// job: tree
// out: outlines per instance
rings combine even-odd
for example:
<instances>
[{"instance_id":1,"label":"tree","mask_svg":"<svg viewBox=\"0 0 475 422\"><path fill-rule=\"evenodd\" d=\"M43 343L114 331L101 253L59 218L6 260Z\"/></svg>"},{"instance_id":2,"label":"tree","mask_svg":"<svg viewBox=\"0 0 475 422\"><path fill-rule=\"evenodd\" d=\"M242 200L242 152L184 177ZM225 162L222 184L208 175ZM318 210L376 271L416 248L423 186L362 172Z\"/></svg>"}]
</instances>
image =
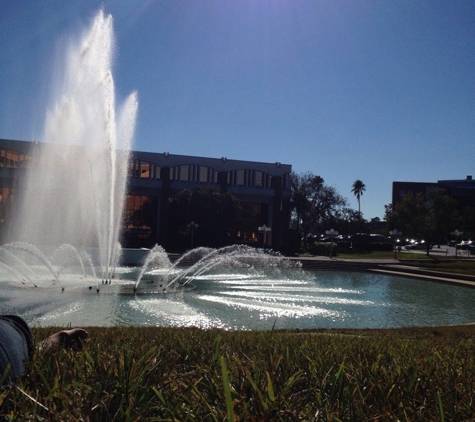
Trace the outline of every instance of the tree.
<instances>
[{"instance_id":1,"label":"tree","mask_svg":"<svg viewBox=\"0 0 475 422\"><path fill-rule=\"evenodd\" d=\"M475 237L475 205L469 205L462 209L460 214L460 219L458 224L458 228L462 230L464 234L467 239Z\"/></svg>"},{"instance_id":2,"label":"tree","mask_svg":"<svg viewBox=\"0 0 475 422\"><path fill-rule=\"evenodd\" d=\"M424 203L424 199L422 194L415 194L412 192L408 192L401 200L393 210L392 208L391 218L386 220L392 225L388 228L391 230L396 229L402 232L405 236L423 239L427 239L427 226L426 222L428 211L428 209Z\"/></svg>"},{"instance_id":3,"label":"tree","mask_svg":"<svg viewBox=\"0 0 475 422\"><path fill-rule=\"evenodd\" d=\"M448 237L449 233L456 228L458 221L457 203L452 197L448 196L443 189L437 189L432 191L430 195L428 218L427 223L429 227L430 236L432 241L440 246L440 243Z\"/></svg>"},{"instance_id":4,"label":"tree","mask_svg":"<svg viewBox=\"0 0 475 422\"><path fill-rule=\"evenodd\" d=\"M390 206L386 206L385 219L390 229L398 229L406 236L425 240L429 248L430 244L439 243L445 239L457 224L458 220L455 200L447 195L443 189L436 189L431 193L426 203L422 194L414 195L411 191L404 196L394 209Z\"/></svg>"},{"instance_id":5,"label":"tree","mask_svg":"<svg viewBox=\"0 0 475 422\"><path fill-rule=\"evenodd\" d=\"M360 207L360 198L365 190L365 184L360 180L358 179L354 181L351 192L357 197L358 203L358 210L359 214L361 212Z\"/></svg>"},{"instance_id":6,"label":"tree","mask_svg":"<svg viewBox=\"0 0 475 422\"><path fill-rule=\"evenodd\" d=\"M290 178L292 193L292 198L291 202L293 214L292 221L294 228L300 230L304 238L310 233L316 233L321 232L338 217L338 212L347 206L347 200L338 193L334 187L326 185L323 178L310 172L299 174L292 173Z\"/></svg>"},{"instance_id":7,"label":"tree","mask_svg":"<svg viewBox=\"0 0 475 422\"><path fill-rule=\"evenodd\" d=\"M331 227L335 228L340 234L352 234L361 233L366 231L366 221L362 217L360 212L351 208L343 207L336 213L335 218L336 218L334 222L332 222Z\"/></svg>"}]
</instances>

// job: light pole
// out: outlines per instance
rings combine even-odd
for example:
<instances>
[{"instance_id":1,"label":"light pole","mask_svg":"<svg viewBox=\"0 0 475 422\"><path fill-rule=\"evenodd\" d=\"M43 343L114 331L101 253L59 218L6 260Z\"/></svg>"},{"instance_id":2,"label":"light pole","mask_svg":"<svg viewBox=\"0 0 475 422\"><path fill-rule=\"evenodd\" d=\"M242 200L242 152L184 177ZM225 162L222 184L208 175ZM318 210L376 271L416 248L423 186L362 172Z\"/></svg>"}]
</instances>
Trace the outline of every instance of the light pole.
<instances>
[{"instance_id":1,"label":"light pole","mask_svg":"<svg viewBox=\"0 0 475 422\"><path fill-rule=\"evenodd\" d=\"M462 233L457 229L454 230L454 231L450 233L452 236L456 236L455 237L456 242L457 242L459 237ZM457 249L457 243L455 245L455 256L457 259L458 254Z\"/></svg>"},{"instance_id":2,"label":"light pole","mask_svg":"<svg viewBox=\"0 0 475 422\"><path fill-rule=\"evenodd\" d=\"M330 247L330 259L332 259L332 253L333 241L333 237L338 235L339 233L332 228L331 229L326 231L326 234L329 235L330 235L330 242L331 240Z\"/></svg>"},{"instance_id":3,"label":"light pole","mask_svg":"<svg viewBox=\"0 0 475 422\"><path fill-rule=\"evenodd\" d=\"M193 249L194 245L194 234L195 230L197 230L199 226L199 224L193 221L192 221L186 226L190 229L191 237L191 249Z\"/></svg>"},{"instance_id":4,"label":"light pole","mask_svg":"<svg viewBox=\"0 0 475 422\"><path fill-rule=\"evenodd\" d=\"M402 235L402 232L401 232L396 229L393 230L388 233L394 238L394 259L397 259L397 242L399 242L399 241L398 237Z\"/></svg>"},{"instance_id":5,"label":"light pole","mask_svg":"<svg viewBox=\"0 0 475 422\"><path fill-rule=\"evenodd\" d=\"M263 233L263 247L265 250L265 248L267 244L267 233L271 231L272 229L264 224L263 226L258 227L258 231L262 233Z\"/></svg>"}]
</instances>

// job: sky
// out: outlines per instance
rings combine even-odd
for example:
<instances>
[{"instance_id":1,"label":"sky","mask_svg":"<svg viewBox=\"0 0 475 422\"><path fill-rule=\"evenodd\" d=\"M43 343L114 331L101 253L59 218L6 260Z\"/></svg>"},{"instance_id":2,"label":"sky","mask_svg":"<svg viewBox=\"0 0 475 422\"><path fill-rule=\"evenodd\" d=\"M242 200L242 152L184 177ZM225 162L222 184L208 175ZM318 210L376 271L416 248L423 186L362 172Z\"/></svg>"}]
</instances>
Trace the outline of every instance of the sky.
<instances>
[{"instance_id":1,"label":"sky","mask_svg":"<svg viewBox=\"0 0 475 422\"><path fill-rule=\"evenodd\" d=\"M365 219L384 216L384 205L391 203L392 181L434 182L438 180L463 179L475 173L475 2L471 0L156 0L81 0L0 0L0 139L41 140L48 99L54 85L53 75L61 44L87 27L100 9L113 16L116 47L113 74L118 99L124 99L135 89L138 93L139 107L134 145L134 150L289 164L296 173L310 172L321 177L347 199L351 208L358 209L358 203L351 190L354 180L361 179L366 187L360 203Z\"/></svg>"}]
</instances>

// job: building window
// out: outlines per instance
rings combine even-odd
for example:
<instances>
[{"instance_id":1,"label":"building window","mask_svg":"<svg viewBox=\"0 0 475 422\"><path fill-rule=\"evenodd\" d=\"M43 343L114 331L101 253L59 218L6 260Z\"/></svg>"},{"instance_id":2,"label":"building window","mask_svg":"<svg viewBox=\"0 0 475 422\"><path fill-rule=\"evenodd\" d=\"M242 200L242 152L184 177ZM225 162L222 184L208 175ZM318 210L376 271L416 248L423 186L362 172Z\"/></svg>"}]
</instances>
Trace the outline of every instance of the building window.
<instances>
[{"instance_id":1,"label":"building window","mask_svg":"<svg viewBox=\"0 0 475 422\"><path fill-rule=\"evenodd\" d=\"M129 164L129 167L130 177L137 178L139 177L139 169L138 171L139 161L137 160L131 160Z\"/></svg>"},{"instance_id":2,"label":"building window","mask_svg":"<svg viewBox=\"0 0 475 422\"><path fill-rule=\"evenodd\" d=\"M188 165L181 165L179 168L179 180L182 181L189 181L190 171L190 166Z\"/></svg>"},{"instance_id":3,"label":"building window","mask_svg":"<svg viewBox=\"0 0 475 422\"><path fill-rule=\"evenodd\" d=\"M192 164L184 164L170 168L169 177L171 181L176 181L198 183L212 183L216 184L218 179L216 171L210 167Z\"/></svg>"},{"instance_id":4,"label":"building window","mask_svg":"<svg viewBox=\"0 0 475 422\"><path fill-rule=\"evenodd\" d=\"M127 247L139 247L150 246L155 242L154 234L156 223L157 205L158 201L156 197L139 195L126 195L125 207L123 220L125 240Z\"/></svg>"},{"instance_id":5,"label":"building window","mask_svg":"<svg viewBox=\"0 0 475 422\"><path fill-rule=\"evenodd\" d=\"M263 181L263 172L255 170L255 181L254 186L257 187L262 187L264 186Z\"/></svg>"},{"instance_id":6,"label":"building window","mask_svg":"<svg viewBox=\"0 0 475 422\"><path fill-rule=\"evenodd\" d=\"M236 185L239 186L244 186L245 184L245 170L241 169L236 171L235 182Z\"/></svg>"},{"instance_id":7,"label":"building window","mask_svg":"<svg viewBox=\"0 0 475 422\"><path fill-rule=\"evenodd\" d=\"M234 186L246 186L262 188L270 188L271 175L265 172L259 170L243 169L239 170L235 170L228 173L228 184Z\"/></svg>"},{"instance_id":8,"label":"building window","mask_svg":"<svg viewBox=\"0 0 475 422\"><path fill-rule=\"evenodd\" d=\"M161 167L157 165L154 165L154 175L152 175L153 178L158 180L159 179L161 178Z\"/></svg>"},{"instance_id":9,"label":"building window","mask_svg":"<svg viewBox=\"0 0 475 422\"><path fill-rule=\"evenodd\" d=\"M150 178L150 163L143 161L141 161L140 164L140 178Z\"/></svg>"},{"instance_id":10,"label":"building window","mask_svg":"<svg viewBox=\"0 0 475 422\"><path fill-rule=\"evenodd\" d=\"M0 149L0 167L12 168L27 167L31 166L32 157L26 154L22 153L12 150Z\"/></svg>"},{"instance_id":11,"label":"building window","mask_svg":"<svg viewBox=\"0 0 475 422\"><path fill-rule=\"evenodd\" d=\"M208 167L204 166L199 166L199 176L198 181L201 183L205 183L209 181L209 174L210 170Z\"/></svg>"},{"instance_id":12,"label":"building window","mask_svg":"<svg viewBox=\"0 0 475 422\"><path fill-rule=\"evenodd\" d=\"M284 174L282 178L282 181L283 189L285 189L289 188L289 176L288 174Z\"/></svg>"},{"instance_id":13,"label":"building window","mask_svg":"<svg viewBox=\"0 0 475 422\"><path fill-rule=\"evenodd\" d=\"M130 177L134 178L147 179L161 179L161 167L157 165L148 162L135 159L130 161L129 166L129 171Z\"/></svg>"}]
</instances>

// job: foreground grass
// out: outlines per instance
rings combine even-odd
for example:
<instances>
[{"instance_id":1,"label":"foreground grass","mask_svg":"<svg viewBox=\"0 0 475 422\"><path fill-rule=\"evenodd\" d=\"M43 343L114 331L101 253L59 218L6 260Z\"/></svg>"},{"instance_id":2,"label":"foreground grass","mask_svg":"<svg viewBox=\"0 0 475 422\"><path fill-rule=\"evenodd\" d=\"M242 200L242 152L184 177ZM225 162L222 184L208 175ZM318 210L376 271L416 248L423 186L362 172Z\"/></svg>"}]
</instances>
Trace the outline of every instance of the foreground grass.
<instances>
[{"instance_id":1,"label":"foreground grass","mask_svg":"<svg viewBox=\"0 0 475 422\"><path fill-rule=\"evenodd\" d=\"M456 421L471 420L475 409L475 326L394 330L330 330L310 332L229 332L214 330L158 328L90 328L90 338L82 351L37 352L27 374L22 378L18 386L10 386L0 392L1 420L30 421L328 421L394 420L409 421ZM56 330L35 328L34 333L39 341Z\"/></svg>"}]
</instances>

